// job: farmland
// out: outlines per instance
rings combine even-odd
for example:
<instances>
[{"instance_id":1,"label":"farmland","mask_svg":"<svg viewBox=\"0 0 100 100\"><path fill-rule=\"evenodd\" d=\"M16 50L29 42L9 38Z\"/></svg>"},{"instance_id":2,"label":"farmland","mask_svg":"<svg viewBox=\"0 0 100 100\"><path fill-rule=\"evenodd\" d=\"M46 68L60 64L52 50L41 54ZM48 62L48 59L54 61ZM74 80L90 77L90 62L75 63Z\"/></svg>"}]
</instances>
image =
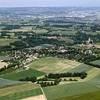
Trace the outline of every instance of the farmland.
<instances>
[{"instance_id":1,"label":"farmland","mask_svg":"<svg viewBox=\"0 0 100 100\"><path fill-rule=\"evenodd\" d=\"M62 84L57 86L47 87L43 88L45 93L46 93L46 95L48 99L49 100L66 100L67 98L71 98L68 100L73 100L77 98L77 100L81 97L83 97L83 100L85 99L85 96L89 94L90 95L94 94L92 93L97 93L98 96L99 93L95 92L97 91L99 92L100 88L100 84L99 81L100 83L99 75L100 77L100 72L98 68L92 68L92 69L88 71L88 76L84 81L80 81L75 83L70 83ZM99 100L100 98L100 97L95 97L97 96L93 97L98 99L95 100ZM92 100L92 99L90 96L91 100Z\"/></svg>"},{"instance_id":2,"label":"farmland","mask_svg":"<svg viewBox=\"0 0 100 100\"><path fill-rule=\"evenodd\" d=\"M33 96L42 94L41 89L37 86L30 83L23 83L25 84L14 85L16 86L11 86L3 88L0 89L0 99L5 100L13 100L24 99L22 98Z\"/></svg>"},{"instance_id":3,"label":"farmland","mask_svg":"<svg viewBox=\"0 0 100 100\"><path fill-rule=\"evenodd\" d=\"M100 66L100 60L96 60L96 61L91 62L91 64L98 65Z\"/></svg>"},{"instance_id":4,"label":"farmland","mask_svg":"<svg viewBox=\"0 0 100 100\"><path fill-rule=\"evenodd\" d=\"M9 45L9 44L14 42L18 40L16 39L7 39L4 38L0 39L0 46L4 46Z\"/></svg>"},{"instance_id":5,"label":"farmland","mask_svg":"<svg viewBox=\"0 0 100 100\"><path fill-rule=\"evenodd\" d=\"M68 71L75 68L80 65L82 64L75 61L72 61L67 59L63 59L51 57L44 57L46 58L41 58L38 60L33 61L31 65L29 66L32 68L37 70L42 71L46 73L55 72L53 73L60 72Z\"/></svg>"},{"instance_id":6,"label":"farmland","mask_svg":"<svg viewBox=\"0 0 100 100\"><path fill-rule=\"evenodd\" d=\"M14 80L19 80L26 77L36 76L37 77L44 75L46 73L41 72L31 69L27 70L16 72L18 71L16 71L5 74L1 75L0 77L7 79Z\"/></svg>"},{"instance_id":7,"label":"farmland","mask_svg":"<svg viewBox=\"0 0 100 100\"><path fill-rule=\"evenodd\" d=\"M0 100L26 100L30 99L43 100L83 100L100 100L100 95L99 97L100 91L100 20L97 15L100 15L99 8L88 9L81 8L83 9L77 8L37 8L11 8L5 9L1 8L0 11Z\"/></svg>"}]
</instances>

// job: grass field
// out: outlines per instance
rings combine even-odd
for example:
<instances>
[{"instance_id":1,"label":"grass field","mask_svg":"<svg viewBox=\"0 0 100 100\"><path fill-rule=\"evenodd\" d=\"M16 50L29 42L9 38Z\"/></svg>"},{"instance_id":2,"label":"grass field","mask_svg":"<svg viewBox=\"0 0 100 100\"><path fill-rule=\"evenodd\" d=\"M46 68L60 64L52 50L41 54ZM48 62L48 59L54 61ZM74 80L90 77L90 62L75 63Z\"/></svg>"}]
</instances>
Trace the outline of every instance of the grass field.
<instances>
[{"instance_id":1,"label":"grass field","mask_svg":"<svg viewBox=\"0 0 100 100\"><path fill-rule=\"evenodd\" d=\"M50 73L53 72L51 73L60 72L65 72L75 68L80 65L81 65L81 63L74 61L66 59L60 58L50 57L46 57L44 58L43 58L33 61L31 65L29 66L33 69L35 69L46 73Z\"/></svg>"},{"instance_id":2,"label":"grass field","mask_svg":"<svg viewBox=\"0 0 100 100\"><path fill-rule=\"evenodd\" d=\"M91 84L87 82L84 83L84 82L80 83L73 83L60 85L51 87L48 87L44 88L44 92L45 92L48 99L49 100L53 100L64 97L71 96L79 95L91 92L97 91L98 90L99 92L100 89L95 86L94 86Z\"/></svg>"},{"instance_id":3,"label":"grass field","mask_svg":"<svg viewBox=\"0 0 100 100\"><path fill-rule=\"evenodd\" d=\"M46 93L47 100L81 100L80 97L83 100L93 100L89 98L93 96L94 98L94 100L99 100L100 97L98 92L100 92L100 69L95 67L84 64L74 61L66 59L64 59L53 57L45 57L33 61L31 65L30 63L30 69L28 70L22 71L18 70L14 72L12 72L5 74L5 73L1 75L0 76L2 78L13 80L18 80L25 77L30 76L34 76L38 77L43 75L46 73L50 73L50 72L54 73L61 72L80 72L84 71L88 73L88 77L83 80L80 80L76 82L72 83L66 83L54 86L49 87L45 87L43 88L45 95ZM0 89L0 100L16 100L24 98L38 95L42 94L41 90L40 90L39 86L32 84L30 85L29 83L25 84L26 83L18 85L17 85L4 88ZM19 93L16 89L16 88L19 89ZM13 94L12 91L9 90L13 90ZM88 96L90 95L90 97ZM10 88L12 89L9 89ZM8 91L10 92L7 92ZM86 99L87 98L89 99Z\"/></svg>"},{"instance_id":4,"label":"grass field","mask_svg":"<svg viewBox=\"0 0 100 100\"><path fill-rule=\"evenodd\" d=\"M4 88L0 88L0 100L17 100L32 96L34 96L42 94L42 92L40 88L38 88L40 87L36 85L31 83L25 83L23 84L17 85Z\"/></svg>"},{"instance_id":5,"label":"grass field","mask_svg":"<svg viewBox=\"0 0 100 100\"><path fill-rule=\"evenodd\" d=\"M90 92L86 94L73 96L65 97L57 99L55 100L100 100L100 91L96 91L94 92Z\"/></svg>"},{"instance_id":6,"label":"grass field","mask_svg":"<svg viewBox=\"0 0 100 100\"><path fill-rule=\"evenodd\" d=\"M98 65L100 65L100 60L95 60L97 61L92 61L91 64Z\"/></svg>"},{"instance_id":7,"label":"grass field","mask_svg":"<svg viewBox=\"0 0 100 100\"><path fill-rule=\"evenodd\" d=\"M28 69L30 70L18 71L13 71L13 72L1 75L0 76L2 78L13 80L18 80L23 78L35 76L38 77L44 75L45 73L38 71L37 71L33 69Z\"/></svg>"},{"instance_id":8,"label":"grass field","mask_svg":"<svg viewBox=\"0 0 100 100\"><path fill-rule=\"evenodd\" d=\"M93 68L94 67L84 64L82 64L77 67L69 71L72 72L83 72L83 71L87 72Z\"/></svg>"},{"instance_id":9,"label":"grass field","mask_svg":"<svg viewBox=\"0 0 100 100\"><path fill-rule=\"evenodd\" d=\"M11 43L15 42L17 40L15 39L8 39L2 38L4 39L0 39L0 46L5 46L10 44Z\"/></svg>"},{"instance_id":10,"label":"grass field","mask_svg":"<svg viewBox=\"0 0 100 100\"><path fill-rule=\"evenodd\" d=\"M81 98L80 97L84 97L84 99L82 100L88 100L90 99L85 99L85 95L88 95L89 92L91 96L93 92L94 94L96 90L97 91L100 91L100 69L96 68L95 68L92 66L76 62L77 61L72 61L65 59L55 58L49 57L45 57L47 58L42 58L37 60L32 63L30 67L37 70L47 72L45 73L55 72L53 73L58 72L80 72L84 71L88 73L88 74L87 78L83 80L79 80L79 82L71 83L65 83L60 85L48 87L43 88L44 91L46 95L48 100L57 100L55 99L61 100L65 99L66 100L70 97L73 98L70 100L76 100L80 99ZM78 97L77 96L80 98L77 99L73 99L74 97ZM99 94L98 96L97 94L98 97L93 97L96 98L100 98ZM86 97L89 98L89 97L90 96ZM68 99L69 100L71 99Z\"/></svg>"},{"instance_id":11,"label":"grass field","mask_svg":"<svg viewBox=\"0 0 100 100\"><path fill-rule=\"evenodd\" d=\"M86 99L85 95L86 93L86 97L87 96L89 92L91 96L94 92L95 94L95 91L100 91L100 69L96 68L92 68L87 71L88 75L87 78L78 82L73 83L69 83L56 86L48 87L43 88L45 93L46 93L46 95L48 99L49 100L57 100L55 99L60 100L68 100L66 99L71 100L81 100L80 97L84 97L84 99L82 100L91 100L93 99L89 99L89 96L87 97L88 99ZM99 99L95 99L93 100L98 100L100 99L99 93L98 93L97 97L93 97L95 98L99 98ZM79 98L77 99L73 98L75 97ZM71 97L71 99L68 98Z\"/></svg>"},{"instance_id":12,"label":"grass field","mask_svg":"<svg viewBox=\"0 0 100 100\"><path fill-rule=\"evenodd\" d=\"M1 78L0 79L0 87L4 87L13 85L18 84L22 83L18 81L13 81Z\"/></svg>"}]
</instances>

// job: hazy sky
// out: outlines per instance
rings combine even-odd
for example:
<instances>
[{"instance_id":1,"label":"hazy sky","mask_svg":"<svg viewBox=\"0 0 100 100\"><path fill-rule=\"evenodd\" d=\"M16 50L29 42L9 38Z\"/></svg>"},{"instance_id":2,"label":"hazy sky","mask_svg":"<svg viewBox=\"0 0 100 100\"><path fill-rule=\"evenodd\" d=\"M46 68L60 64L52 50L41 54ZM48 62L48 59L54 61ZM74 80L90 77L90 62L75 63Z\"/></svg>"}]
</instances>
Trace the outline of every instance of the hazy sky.
<instances>
[{"instance_id":1,"label":"hazy sky","mask_svg":"<svg viewBox=\"0 0 100 100\"><path fill-rule=\"evenodd\" d=\"M99 7L100 5L100 0L0 0L0 7L25 7L25 6L29 7L32 6L30 7L41 6L48 6L46 7L50 6L54 6L52 7L57 6L67 6L65 7L70 6L77 6L81 7L82 5L82 7L87 6L85 7L90 6Z\"/></svg>"}]
</instances>

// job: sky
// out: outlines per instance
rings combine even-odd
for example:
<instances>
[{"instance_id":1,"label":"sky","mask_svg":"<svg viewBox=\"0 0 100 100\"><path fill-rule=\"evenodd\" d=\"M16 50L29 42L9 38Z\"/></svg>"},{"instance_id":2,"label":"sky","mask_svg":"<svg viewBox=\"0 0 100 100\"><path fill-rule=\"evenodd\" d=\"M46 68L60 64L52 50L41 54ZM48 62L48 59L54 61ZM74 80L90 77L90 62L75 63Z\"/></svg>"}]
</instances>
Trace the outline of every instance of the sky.
<instances>
[{"instance_id":1,"label":"sky","mask_svg":"<svg viewBox=\"0 0 100 100\"><path fill-rule=\"evenodd\" d=\"M0 0L0 7L64 7L62 6L67 7L100 7L100 0Z\"/></svg>"}]
</instances>

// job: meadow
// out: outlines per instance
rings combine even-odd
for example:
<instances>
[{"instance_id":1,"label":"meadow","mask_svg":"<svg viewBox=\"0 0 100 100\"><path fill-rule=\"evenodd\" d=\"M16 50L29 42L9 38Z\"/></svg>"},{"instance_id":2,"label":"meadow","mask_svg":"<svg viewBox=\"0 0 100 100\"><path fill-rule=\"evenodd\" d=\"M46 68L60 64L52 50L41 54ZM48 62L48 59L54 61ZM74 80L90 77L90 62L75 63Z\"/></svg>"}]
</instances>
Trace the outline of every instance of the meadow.
<instances>
[{"instance_id":1,"label":"meadow","mask_svg":"<svg viewBox=\"0 0 100 100\"><path fill-rule=\"evenodd\" d=\"M5 79L15 80L19 80L27 77L31 77L36 76L34 77L39 77L45 74L46 73L42 72L32 69L28 69L28 70L19 71L15 71L5 74L0 75L0 77L4 78Z\"/></svg>"}]
</instances>

